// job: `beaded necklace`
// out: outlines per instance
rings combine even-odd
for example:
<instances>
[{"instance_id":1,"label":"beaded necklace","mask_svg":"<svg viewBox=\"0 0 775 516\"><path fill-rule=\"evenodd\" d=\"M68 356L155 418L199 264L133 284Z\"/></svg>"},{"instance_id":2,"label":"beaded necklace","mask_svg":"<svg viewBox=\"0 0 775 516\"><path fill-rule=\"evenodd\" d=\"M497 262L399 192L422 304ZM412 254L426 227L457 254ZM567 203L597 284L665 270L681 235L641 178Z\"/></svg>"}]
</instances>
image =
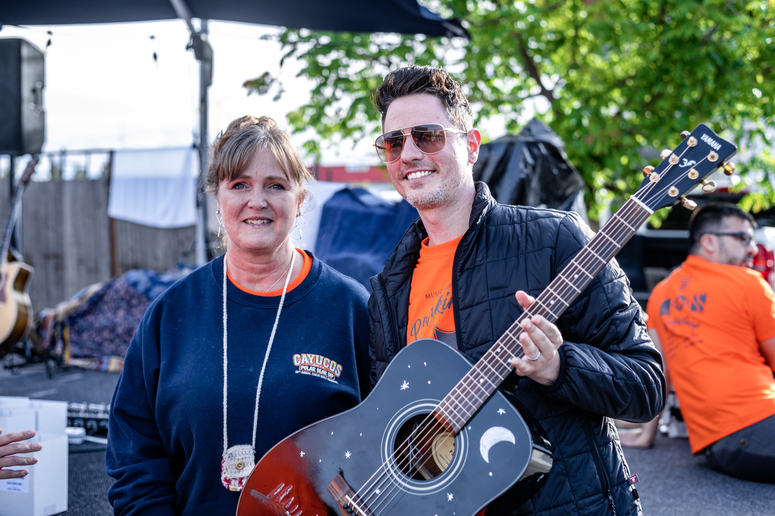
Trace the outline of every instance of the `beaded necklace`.
<instances>
[{"instance_id":1,"label":"beaded necklace","mask_svg":"<svg viewBox=\"0 0 775 516\"><path fill-rule=\"evenodd\" d=\"M227 263L226 256L224 256L223 289L223 369L224 373L223 394L223 453L221 477L223 486L232 491L241 491L247 479L255 466L255 449L260 395L265 371L272 346L293 268L296 253L294 249L273 328L269 340L258 382L253 422L253 436L252 445L239 445L228 447L227 399L228 385L228 368L227 351L228 347L227 328Z\"/></svg>"}]
</instances>

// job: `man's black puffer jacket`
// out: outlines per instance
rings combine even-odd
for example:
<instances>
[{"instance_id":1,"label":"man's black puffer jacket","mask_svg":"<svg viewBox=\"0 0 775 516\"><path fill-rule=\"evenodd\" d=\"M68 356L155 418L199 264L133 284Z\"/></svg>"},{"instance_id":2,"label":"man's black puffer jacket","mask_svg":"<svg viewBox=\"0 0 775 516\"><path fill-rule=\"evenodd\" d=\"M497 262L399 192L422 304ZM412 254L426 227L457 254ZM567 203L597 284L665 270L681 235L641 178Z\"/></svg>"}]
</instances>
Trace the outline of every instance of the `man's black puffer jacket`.
<instances>
[{"instance_id":1,"label":"man's black puffer jacket","mask_svg":"<svg viewBox=\"0 0 775 516\"><path fill-rule=\"evenodd\" d=\"M631 298L627 279L615 262L607 266L556 322L565 340L559 351L561 371L555 384L547 388L527 378L515 378L517 396L543 427L553 445L554 464L545 484L533 498L518 508L505 504L491 505L486 514L595 515L626 515L642 513L636 492L628 484L629 472L612 418L645 423L658 415L663 407L665 382L659 354L649 339L636 302ZM576 214L552 210L500 205L491 196L486 185L477 182L469 229L459 243L453 267L452 293L458 349L472 361L478 360L522 312L513 294L519 289L537 297L591 237L591 232ZM412 225L386 263L383 272L371 279L373 290L369 303L371 318L371 385L375 385L390 361L406 344L409 293L412 275L426 233L420 219Z\"/></svg>"}]
</instances>

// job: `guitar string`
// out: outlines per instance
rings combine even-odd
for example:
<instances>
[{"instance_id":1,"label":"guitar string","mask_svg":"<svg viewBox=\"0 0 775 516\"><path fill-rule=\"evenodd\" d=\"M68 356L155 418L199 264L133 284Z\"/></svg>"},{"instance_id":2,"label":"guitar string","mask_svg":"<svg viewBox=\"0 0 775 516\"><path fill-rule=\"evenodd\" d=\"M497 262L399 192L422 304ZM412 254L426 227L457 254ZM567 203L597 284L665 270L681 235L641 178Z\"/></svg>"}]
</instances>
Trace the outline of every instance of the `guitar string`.
<instances>
[{"instance_id":1,"label":"guitar string","mask_svg":"<svg viewBox=\"0 0 775 516\"><path fill-rule=\"evenodd\" d=\"M642 193L653 188L653 184L647 184L640 193ZM545 310L550 313L554 316L558 316L549 308L545 306L543 306L544 310ZM511 333L510 331L506 333L512 338L512 339L517 340L519 335L510 335ZM605 232L601 231L600 233L603 237L607 238L613 242L615 241L611 240ZM620 217L623 212L626 218L627 214L627 207L625 207L625 210L619 212ZM539 304L538 308L539 308L540 311L541 306L542 308L540 300L541 299L537 300ZM491 370L495 371L495 369L490 364L486 364L490 367ZM621 246L619 246L614 243L617 248ZM579 265L583 267L583 264L577 264ZM551 287L547 289L551 291ZM563 303L567 305L568 304L563 301ZM496 348L496 352L498 351ZM520 351L522 351L521 348ZM594 255L594 250L593 253Z\"/></svg>"},{"instance_id":2,"label":"guitar string","mask_svg":"<svg viewBox=\"0 0 775 516\"><path fill-rule=\"evenodd\" d=\"M584 250L591 252L594 257L598 259L601 263L603 262L607 263L613 256L608 257L604 260L599 257L594 251L598 249L591 245ZM653 185L657 183L653 183L647 185L640 190L636 195L637 199L641 200L637 195L646 193L650 190L654 188ZM555 317L557 317L557 314L554 314L550 308L542 304L540 296L536 301L539 304L538 308L544 308L547 312L551 313ZM598 234L605 238L609 239L613 244L614 242L615 247L619 248L622 246L617 245L614 240L611 239L605 231L598 232ZM513 336L511 330L506 332L506 335L510 336L512 339L517 340L519 335ZM672 167L672 163L670 166L666 167L662 173L663 177ZM659 194L664 196L664 190L666 190L672 185L668 183L663 189L663 191ZM620 211L617 215L623 214L627 218L626 207L625 205L625 209ZM563 300L560 293L558 297L561 302L567 306L569 304ZM604 255L605 255L611 252L610 246L608 249L604 249ZM581 263L577 264L583 270L585 269L584 264ZM681 180L680 176L673 181L673 183ZM552 292L551 285L545 290ZM688 147L682 154L688 151ZM631 230L636 228L629 227ZM574 286L569 283L572 288ZM699 162L702 163L704 159ZM491 366L490 368L494 370ZM498 351L496 348L496 352ZM634 207L637 208L637 206ZM557 295L557 293L554 294ZM608 228L603 228L606 229ZM552 302L554 301L549 301ZM487 357L482 357L485 358Z\"/></svg>"},{"instance_id":3,"label":"guitar string","mask_svg":"<svg viewBox=\"0 0 775 516\"><path fill-rule=\"evenodd\" d=\"M474 393L470 386L468 382L466 382L467 378L462 381L457 385L464 388L467 388L471 393L475 394L478 399L480 397ZM435 428L428 427L428 431L432 434L438 431L438 424L434 425ZM388 503L397 496L398 492L397 492L389 499L391 500L386 500ZM486 365L492 370L494 370L491 364L485 362ZM432 435L428 437L428 438L432 440L436 437L438 437L436 435ZM466 419L470 419L470 415L469 415L466 410ZM367 501L371 497L364 497L364 500ZM541 308L541 307L540 303L538 306L539 312ZM449 438L450 437L445 436L444 438L445 440ZM546 310L550 312L554 315L552 311L550 310ZM506 369L510 372L510 367ZM420 452L420 457L422 457L422 452ZM457 386L455 390L459 390ZM427 460L425 461L430 460L430 456ZM380 493L384 496L385 493ZM489 395L484 399L486 400ZM481 359L479 363L482 363ZM423 442L421 439L421 443ZM479 387L478 384L477 387ZM410 471L411 473L411 468Z\"/></svg>"},{"instance_id":4,"label":"guitar string","mask_svg":"<svg viewBox=\"0 0 775 516\"><path fill-rule=\"evenodd\" d=\"M584 250L589 252L592 256L589 253L579 257L586 258L594 257L593 259L602 263L607 263L610 258L602 259L600 257L595 251L600 249L592 245L594 243L590 241L590 245ZM553 292L551 283L547 289L550 293L554 293L563 304L567 307L568 303L562 298L563 292L560 289L563 289L567 292L569 286L577 290L574 285L565 278L560 278L566 280L567 284L565 285L560 285L559 292ZM548 307L542 303L541 296L535 300L536 304L536 311L541 312L542 310L550 314L557 319L558 315L554 313L550 307ZM515 332L511 328L504 335L505 337L509 337L513 340L518 342L518 338L521 333L521 326L517 328L517 335L511 334ZM609 237L605 230L598 233L602 238L599 239L605 238L609 240L618 248L620 247L614 240ZM632 213L628 214L629 206L624 206L617 215L621 218L622 214L625 218ZM572 264L579 267L583 270L585 268L583 262L578 263ZM609 245L607 250L604 247L604 251L602 254L607 255L611 250ZM647 185L644 189L650 189L652 185ZM492 365L488 364L491 370L495 371ZM499 348L494 348L496 353L499 352ZM517 351L524 352L521 348ZM630 226L630 230L635 229ZM550 300L550 304L554 302ZM485 356L484 359L489 358ZM638 208L636 205L634 208ZM533 315L537 315L534 312ZM499 365L501 362L499 359ZM566 270L570 268L569 266Z\"/></svg>"},{"instance_id":5,"label":"guitar string","mask_svg":"<svg viewBox=\"0 0 775 516\"><path fill-rule=\"evenodd\" d=\"M614 241L609 238L605 232L601 232L600 234L604 237L609 239L610 240L615 244L615 247L621 247L617 245L616 245ZM556 313L555 315L550 309L545 306L543 306L544 309L556 317ZM651 185L647 185L647 189L651 189ZM445 440L449 438L450 437L446 436L444 438ZM435 424L436 428L438 428L438 424ZM435 429L430 431L432 431L432 432L436 431ZM539 310L541 307L539 303L539 305ZM391 501L393 498L395 497L391 497ZM491 369L492 369L491 365L490 368ZM619 212L622 213L624 212ZM594 255L594 252L593 253ZM421 455L422 457L422 454Z\"/></svg>"},{"instance_id":6,"label":"guitar string","mask_svg":"<svg viewBox=\"0 0 775 516\"><path fill-rule=\"evenodd\" d=\"M637 197L640 194L644 194L649 192L647 191L654 188L655 183L652 183L645 186L635 194L636 198L640 200L640 197ZM578 266L582 271L586 268L584 263L579 263L571 264L566 268L564 272L569 270L571 265ZM552 292L559 298L561 302L567 306L567 302L562 299L563 292ZM592 250L594 257L593 259L598 258L598 256L594 254L594 250L598 249L591 245L583 251ZM575 288L572 282L566 280L567 284L561 287L566 287L564 292L567 292L567 287ZM627 206L625 205L622 210L619 211L616 215L624 214L624 216L627 216L627 213L625 213ZM610 239L608 235L605 231L602 230L597 234ZM511 335L512 331L511 330L506 332L510 337L516 340L518 337L518 335ZM556 317L556 315L549 307L543 306L543 308ZM603 255L610 253L610 248L608 249L604 249ZM536 300L540 306L541 304L541 296ZM663 175L672 167L667 167L663 173ZM546 290L552 290L550 285ZM590 256L582 256L582 258L587 258ZM664 188L666 189L669 188L670 184ZM664 195L663 191L660 195ZM606 262L610 260L606 260ZM592 242L589 243L592 244ZM615 246L618 247L620 246ZM595 260L598 261L600 260Z\"/></svg>"},{"instance_id":7,"label":"guitar string","mask_svg":"<svg viewBox=\"0 0 775 516\"><path fill-rule=\"evenodd\" d=\"M460 382L456 388L455 390L458 390L458 386L463 386L467 388L473 394L478 398L480 397L471 389L470 385L466 382ZM433 433L438 431L438 423L434 424L435 428L428 428L429 431ZM554 316L556 317L556 314L555 314L549 309L544 306L543 308ZM495 369L493 369L492 365L486 362L485 361L485 365L487 365L491 370L495 371ZM411 453L407 453L408 457L409 455L409 459L411 462ZM431 440L433 437L437 437L437 435L428 436ZM539 301L539 307L538 305L539 310L542 308ZM486 400L489 396L489 393L484 399ZM444 439L448 439L450 437L445 436ZM467 419L471 417L467 414ZM368 500L368 498L364 497L364 500ZM510 371L510 366L508 369L509 373ZM607 237L604 233L600 233L602 234ZM422 451L420 455L422 458ZM430 459L430 456L426 461ZM628 209L630 208L626 208L625 211ZM601 258L597 257L599 261L599 259ZM480 363L482 362L480 359ZM491 384L492 386L492 382L490 382ZM615 246L618 247L620 246ZM521 347L520 350L521 352Z\"/></svg>"},{"instance_id":8,"label":"guitar string","mask_svg":"<svg viewBox=\"0 0 775 516\"><path fill-rule=\"evenodd\" d=\"M468 384L464 384L464 382L460 382L456 387L455 390L458 390L458 386L462 385L461 384L465 387L473 394L475 394ZM431 433L439 431L438 430L439 425L437 421L435 425L433 425L437 428L428 428L428 429ZM486 362L485 363L491 370L495 371L495 369L493 369L492 365ZM543 308L556 317L556 315L550 310L545 307ZM407 456L410 458L407 460L411 461L411 453L407 451ZM426 436L430 439L434 438L432 437L437 437L437 435L432 435L430 436ZM368 501L369 497L364 497L363 499L364 501ZM467 413L467 411L466 411L467 415L466 418L469 419L470 419L470 414ZM508 371L509 373L511 369L511 368L509 366ZM446 437L446 435L444 439L448 439L450 437ZM411 435L409 440L405 441L406 442L411 440ZM384 494L384 493L380 491L379 494ZM486 400L489 396L488 394L488 396L484 398ZM539 303L539 311L541 307ZM520 346L519 351L522 351ZM422 457L422 451L420 456ZM430 459L430 456L426 461ZM476 397L479 398L478 394ZM480 359L480 363L482 362ZM491 384L492 386L492 382L490 382ZM453 411L455 411L454 408ZM535 315L537 314L532 314ZM650 184L649 186L651 186ZM522 317L521 319L523 319ZM520 320L519 318L518 320ZM422 440L421 442L423 442ZM621 210L620 211L621 213ZM524 357L524 354L523 355ZM489 379L488 380L489 382ZM427 424L426 425L427 427ZM400 465L399 466L400 468ZM392 498L391 499L392 501Z\"/></svg>"},{"instance_id":9,"label":"guitar string","mask_svg":"<svg viewBox=\"0 0 775 516\"><path fill-rule=\"evenodd\" d=\"M435 428L430 428L429 426L428 431L432 432L431 433L431 435L426 437L432 440L428 441L428 442L420 453L420 457L421 457L427 452L427 448L433 440L433 438L437 438L439 436L438 431L439 433L439 427L441 426L442 430L447 430L437 421L435 421L435 425L434 423ZM654 184L655 185L659 183L652 183L644 187L638 192L634 195L636 198L640 200L638 196L638 194L646 193L648 190L653 189ZM544 310L553 316L553 317L558 318L557 314L554 314L551 309L543 305L542 305L539 300L539 304L538 308L539 312L542 308ZM605 260L601 258L590 248L591 249L587 249L592 252L592 254L597 261L605 261L604 266L610 261L610 258L606 259ZM616 244L615 240L612 240L606 233L602 231L598 233L609 240L613 243L615 248L621 248L621 246ZM411 472L411 465L412 455L411 450L407 449L408 450L405 450L408 462L410 463L406 466L410 466L410 470ZM479 399L482 404L481 400L477 394L471 389L469 381L468 383L467 381L464 385L469 391L471 394L475 395L477 399ZM515 335L510 335L511 331L507 331L506 333L513 339L518 343L518 338L521 333L521 331L520 332L519 330L518 335L514 336ZM497 370L493 368L491 364L485 361L485 365L491 369L489 370L491 370L497 374L498 372ZM497 389L497 385L500 385L500 383L494 385L486 375L483 377L486 378L488 382L491 386L495 386ZM664 171L660 174L665 175L672 167L672 163L671 166L666 167ZM461 381L461 382L452 390L458 390L459 385L465 383ZM491 393L488 394L485 390L486 395L484 399L486 403L486 401ZM520 346L517 351L522 352L522 356L524 356L524 352ZM616 215L621 215L625 210L619 210ZM610 253L610 249L605 249L604 247L605 252L602 254L606 255L609 251ZM429 459L430 461L430 456L427 457L425 461L421 466L423 466ZM425 424L427 427L426 423L421 423L421 425L417 428L421 428ZM405 443L407 443L412 440L411 439L411 434L410 437ZM445 436L443 439L445 440L450 438L449 436ZM583 265L580 263L575 265L580 267ZM502 361L498 360L498 365L502 364ZM669 186L669 185L662 189L665 190L670 187ZM553 292L556 296L561 297L561 295L557 295L559 294ZM567 308L567 303L566 303L561 299L560 299L566 306ZM467 415L466 418L470 420L470 415ZM507 367L509 373L510 371L511 367ZM632 226L626 225L629 226L631 231L634 228L630 227ZM477 387L481 387L481 386L474 383ZM626 209L626 205L622 207ZM441 404L436 408L438 409L441 405ZM453 413L457 411L453 409ZM538 314L533 314L533 316L536 315L540 315ZM406 445L411 447L411 444ZM681 179L679 177L676 181ZM639 207L635 206L633 207L637 208ZM480 359L480 363L482 362ZM684 154L686 151L685 149ZM400 464L399 467L401 467ZM613 257L612 255L611 258ZM528 307L531 308L533 307ZM433 414L432 412L431 415Z\"/></svg>"},{"instance_id":10,"label":"guitar string","mask_svg":"<svg viewBox=\"0 0 775 516\"><path fill-rule=\"evenodd\" d=\"M560 288L556 289L556 291L552 289L552 283L544 290L554 294L567 307L568 303L562 298L563 294L562 289L566 291L568 290L567 286L570 285L572 289L576 287L570 284L573 282L569 282L561 276L557 279L561 281L564 280L569 284L567 285L560 285ZM542 300L540 295L535 301L536 306L530 312L531 315L539 315L536 312L544 311L550 314L557 319L558 316L550 307L545 305ZM503 337L505 337L514 341L518 344L519 333L521 335L521 324L517 325L514 325L506 331ZM487 359L489 358L486 354L479 362L484 364L497 374L499 370L495 368L493 364ZM596 249L592 244L594 243L590 241L590 244L585 251L590 251L595 258L599 261L604 261L594 252ZM577 262L578 258L583 258L580 252L580 255L576 257L566 269L567 270L571 268L571 266L579 266L583 269L583 264L579 263L573 263ZM497 355L500 351L500 347L493 346L494 355ZM524 350L522 350L520 346L517 350L516 354L524 356ZM601 231L599 234L603 237L611 240L605 232ZM504 373L501 374L502 378L511 371L509 366ZM496 364L499 366L503 365L501 360L497 358ZM623 207L625 212L631 209L628 205ZM505 344L500 339L495 344ZM506 345L505 347L510 351L511 346ZM521 323L522 319L518 319L517 323ZM549 300L550 305L555 301ZM485 391L485 394L489 396L490 393ZM514 353L509 353L510 357L514 355ZM479 385L477 386L481 388L483 386ZM469 384L472 382L468 381L467 384ZM490 384L492 387L493 385L491 381ZM499 383L494 386L496 388ZM466 380L470 380L468 377ZM607 263L607 259L605 262Z\"/></svg>"},{"instance_id":11,"label":"guitar string","mask_svg":"<svg viewBox=\"0 0 775 516\"><path fill-rule=\"evenodd\" d=\"M428 431L431 434L423 436L420 440L420 444L421 443L427 442L423 439L428 439L428 442L433 442L434 438L438 437L439 426L438 422L434 422L434 424L431 428L431 426L427 424L428 419L418 428L423 428L421 427L425 426L427 430L426 435ZM466 378L465 378L453 389L453 393L456 391L460 392L460 388L467 389L471 394L475 395L477 399L481 400L478 395L478 394L474 392L470 385L470 384L468 376L470 376L470 371ZM404 464L403 466L409 466L411 465L412 455L410 450L405 449L403 450L397 450L397 454L399 454L399 456L401 451L405 453L410 464ZM381 489L378 493L375 488L374 492L371 490L378 486L376 484L372 484L372 486L369 486L369 491L374 493L378 495L383 495L383 498L386 493L384 493ZM484 362L480 359L479 364L483 363L493 371L498 372L496 369L494 369L492 364L485 360ZM466 415L465 420L470 419L470 413L464 408L465 413ZM367 496L364 496L362 499L367 502L371 499L371 495ZM458 410L453 407L451 412L455 413L457 413L453 415L460 417L458 413L457 415ZM497 385L492 383L488 377L488 382L492 386L496 386L500 384L498 383ZM405 443L410 442L412 441L412 437L410 434L410 438L405 441ZM485 402L487 398L488 398L491 393L484 393L488 395L484 398ZM420 452L420 457L422 457L425 450L424 450ZM426 455L426 463L431 457ZM440 403L437 409L442 407L443 403L444 402ZM507 373L510 372L511 368L512 367L508 367L507 369ZM398 466L402 469L406 469L400 464L399 463ZM385 480L386 481L390 479L385 479L380 485L384 485ZM502 363L499 359L497 364L502 365ZM444 438L445 440L451 438L446 436ZM523 317L519 319L517 320L519 321L524 319L524 317ZM540 303L538 307L539 309L541 308ZM548 311L554 315L551 311L552 310L548 310ZM522 351L520 345L519 351ZM392 500L395 496L395 495L390 499ZM625 211L629 209L627 207ZM477 387L482 387L478 385L477 385ZM362 488L360 491L364 490ZM409 471L411 472L411 468ZM432 418L432 413L431 416Z\"/></svg>"},{"instance_id":12,"label":"guitar string","mask_svg":"<svg viewBox=\"0 0 775 516\"><path fill-rule=\"evenodd\" d=\"M558 317L550 308L542 304L540 296L536 301L539 304L538 309L542 308L553 315L554 317ZM552 292L551 285L545 289L556 295L563 304L567 307L568 303L564 301L561 297L562 293L558 293ZM642 188L636 195L640 194L644 194L648 192L648 190L653 189L653 183ZM518 339L519 335L512 335L511 329L505 333L503 337L508 336L514 340ZM593 245L589 245L585 251L591 251L595 258L600 258L593 252L596 249ZM614 241L610 239L605 231L598 232L598 234L605 238L608 238L617 247L621 246L616 245ZM673 185L669 184L664 187L660 195L664 195L664 191ZM666 174L673 166L669 166L662 173L662 175ZM618 215L623 212L626 217L625 209L624 209L617 213ZM607 254L610 252L610 248L605 250L603 254ZM674 183L681 180L680 176L674 180ZM583 264L577 264L583 269L585 268ZM610 259L609 257L605 260L606 264ZM704 160L704 159L700 161L701 164ZM684 153L687 151L685 149ZM498 351L496 348L496 352ZM589 243L592 244L592 242ZM521 331L518 332L521 333Z\"/></svg>"}]
</instances>

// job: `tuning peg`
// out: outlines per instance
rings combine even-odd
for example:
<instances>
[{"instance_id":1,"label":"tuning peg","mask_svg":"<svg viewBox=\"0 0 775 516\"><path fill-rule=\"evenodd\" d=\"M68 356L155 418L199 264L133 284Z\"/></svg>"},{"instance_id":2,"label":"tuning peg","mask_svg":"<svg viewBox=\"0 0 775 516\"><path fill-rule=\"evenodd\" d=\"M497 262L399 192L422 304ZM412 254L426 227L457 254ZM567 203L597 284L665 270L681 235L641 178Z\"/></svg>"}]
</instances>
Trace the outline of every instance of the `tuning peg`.
<instances>
[{"instance_id":1,"label":"tuning peg","mask_svg":"<svg viewBox=\"0 0 775 516\"><path fill-rule=\"evenodd\" d=\"M730 176L734 174L736 169L735 164L736 163L728 162L723 165L723 171L725 175Z\"/></svg>"},{"instance_id":2,"label":"tuning peg","mask_svg":"<svg viewBox=\"0 0 775 516\"><path fill-rule=\"evenodd\" d=\"M681 140L683 140L687 138L691 133L688 131L682 131L680 134Z\"/></svg>"},{"instance_id":3,"label":"tuning peg","mask_svg":"<svg viewBox=\"0 0 775 516\"><path fill-rule=\"evenodd\" d=\"M647 166L643 168L643 173L645 177L648 177L654 169L654 167L650 165Z\"/></svg>"},{"instance_id":4,"label":"tuning peg","mask_svg":"<svg viewBox=\"0 0 775 516\"><path fill-rule=\"evenodd\" d=\"M683 195L680 199L684 207L690 210L694 210L697 206L697 203L693 201L688 199L684 196Z\"/></svg>"},{"instance_id":5,"label":"tuning peg","mask_svg":"<svg viewBox=\"0 0 775 516\"><path fill-rule=\"evenodd\" d=\"M661 159L664 159L668 157L672 154L673 151L670 149L665 149L661 151L660 155Z\"/></svg>"},{"instance_id":6,"label":"tuning peg","mask_svg":"<svg viewBox=\"0 0 775 516\"><path fill-rule=\"evenodd\" d=\"M702 180L701 183L703 185L702 188L703 192L707 193L711 193L715 191L717 185L715 181L710 181Z\"/></svg>"}]
</instances>

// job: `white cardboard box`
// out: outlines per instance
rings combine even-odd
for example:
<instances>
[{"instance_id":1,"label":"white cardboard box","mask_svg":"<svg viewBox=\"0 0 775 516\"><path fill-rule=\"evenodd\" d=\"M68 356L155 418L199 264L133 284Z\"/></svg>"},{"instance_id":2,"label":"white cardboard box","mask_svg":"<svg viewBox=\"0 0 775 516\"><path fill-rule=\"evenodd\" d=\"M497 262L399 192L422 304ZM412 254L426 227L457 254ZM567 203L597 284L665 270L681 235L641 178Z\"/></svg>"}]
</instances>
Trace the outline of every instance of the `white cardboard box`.
<instances>
[{"instance_id":1,"label":"white cardboard box","mask_svg":"<svg viewBox=\"0 0 775 516\"><path fill-rule=\"evenodd\" d=\"M0 397L0 426L4 433L34 429L38 434L28 442L41 442L43 449L33 455L40 461L36 464L18 469L27 469L30 473L22 479L0 480L0 516L50 516L67 510L68 494L68 440L65 432L67 403L19 398Z\"/></svg>"}]
</instances>

